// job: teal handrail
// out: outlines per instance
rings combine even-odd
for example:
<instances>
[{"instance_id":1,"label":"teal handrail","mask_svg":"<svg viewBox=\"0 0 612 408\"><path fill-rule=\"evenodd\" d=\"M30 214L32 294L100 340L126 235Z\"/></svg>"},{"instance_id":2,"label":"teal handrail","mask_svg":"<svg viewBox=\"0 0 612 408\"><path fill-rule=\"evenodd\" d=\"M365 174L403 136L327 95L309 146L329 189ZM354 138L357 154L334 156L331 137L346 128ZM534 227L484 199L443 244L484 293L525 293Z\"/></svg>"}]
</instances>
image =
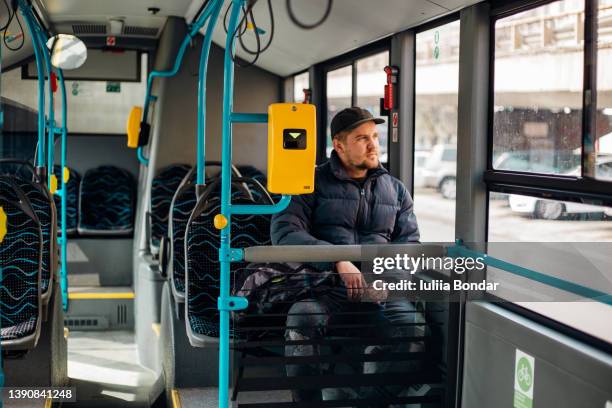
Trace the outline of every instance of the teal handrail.
<instances>
[{"instance_id":1,"label":"teal handrail","mask_svg":"<svg viewBox=\"0 0 612 408\"><path fill-rule=\"evenodd\" d=\"M206 162L205 158L206 106L206 82L208 62L212 39L213 32L221 10L223 2L222 0L211 1L212 10L202 44L202 49L200 59L198 86L198 110L197 133L197 164L196 185L203 185L205 181L205 174L204 170Z\"/></svg>"},{"instance_id":2,"label":"teal handrail","mask_svg":"<svg viewBox=\"0 0 612 408\"><path fill-rule=\"evenodd\" d=\"M41 51L45 64L45 69L48 80L48 114L46 126L47 136L47 166L48 170L47 177L47 185L51 186L51 178L53 174L55 146L55 137L56 133L55 124L55 111L53 90L52 81L52 76L53 68L51 64L51 58L49 50L46 46L46 35L42 33L42 29L38 24L34 24L36 37L33 36L32 42L34 47L38 47Z\"/></svg>"},{"instance_id":3,"label":"teal handrail","mask_svg":"<svg viewBox=\"0 0 612 408\"><path fill-rule=\"evenodd\" d=\"M151 94L153 80L158 77L171 77L177 74L181 65L187 48L193 38L203 26L214 11L217 10L216 4L217 6L218 1L214 1L208 3L205 9L196 21L196 22L190 25L189 30L182 42L177 55L172 69L164 71L153 71L149 73L146 90L141 125L146 123L148 116L150 103L155 99ZM137 150L138 159L144 166L148 166L149 159L144 156L142 145Z\"/></svg>"},{"instance_id":4,"label":"teal handrail","mask_svg":"<svg viewBox=\"0 0 612 408\"><path fill-rule=\"evenodd\" d=\"M47 185L50 186L54 168L55 138L57 134L61 135L61 155L60 159L61 169L60 173L61 187L54 193L60 196L61 204L60 214L61 224L61 232L58 241L60 245L60 283L63 309L67 311L68 305L67 252L66 211L67 200L66 185L63 175L63 171L66 165L67 121L67 102L64 78L62 70L57 68L57 73L61 88L62 110L62 128L57 128L55 123L54 100L52 85L52 76L53 68L51 62L51 56L46 44L48 37L33 15L30 7L23 0L19 0L19 6L30 33L35 54L38 78L39 99L38 120L39 142L37 161L37 167L44 167L45 150L47 155ZM45 77L42 70L41 60L44 60L48 81L49 103L49 113L48 122L45 124L45 109L44 86ZM48 133L47 145L45 149L44 136L45 127Z\"/></svg>"},{"instance_id":5,"label":"teal handrail","mask_svg":"<svg viewBox=\"0 0 612 408\"><path fill-rule=\"evenodd\" d=\"M230 205L230 214L245 214L264 215L268 215L277 213L285 210L291 201L291 196L286 195L282 195L278 203L271 205Z\"/></svg>"},{"instance_id":6,"label":"teal handrail","mask_svg":"<svg viewBox=\"0 0 612 408\"><path fill-rule=\"evenodd\" d=\"M62 124L61 128L56 128L51 83L51 73L52 67L50 54L46 45L48 38L44 38L43 32L39 31L41 42L40 46L45 50L46 62L48 67L47 71L49 76L50 109L49 122L49 152L48 156L49 182L54 168L54 155L55 137L58 133L61 137L60 142L60 183L61 187L54 193L60 197L61 205L60 213L61 225L61 235L58 241L60 245L60 284L62 295L62 304L65 311L68 309L68 290L67 267L67 251L66 210L67 200L66 185L63 172L66 165L67 123L67 101L65 85L62 69L56 69L61 91L62 117Z\"/></svg>"},{"instance_id":7,"label":"teal handrail","mask_svg":"<svg viewBox=\"0 0 612 408\"><path fill-rule=\"evenodd\" d=\"M137 157L140 163L144 165L145 167L148 166L149 162L149 159L144 156L143 147L141 146L140 145L137 149Z\"/></svg>"},{"instance_id":8,"label":"teal handrail","mask_svg":"<svg viewBox=\"0 0 612 408\"><path fill-rule=\"evenodd\" d=\"M39 171L45 167L45 131L45 110L44 81L44 75L42 65L42 58L40 49L36 45L36 28L34 16L32 14L31 5L28 5L25 0L18 0L18 5L25 21L31 36L34 50L38 79L38 145L36 161L37 171Z\"/></svg>"},{"instance_id":9,"label":"teal handrail","mask_svg":"<svg viewBox=\"0 0 612 408\"><path fill-rule=\"evenodd\" d=\"M469 257L474 258L481 257L485 264L528 279L583 297L597 301L608 305L612 305L612 295L552 276L502 260L468 248L464 246L461 240L457 240L456 245L448 248L447 252L449 256L456 257Z\"/></svg>"},{"instance_id":10,"label":"teal handrail","mask_svg":"<svg viewBox=\"0 0 612 408\"><path fill-rule=\"evenodd\" d=\"M232 152L232 123L267 123L268 119L267 114L246 114L233 112L234 79L234 65L233 56L235 44L234 34L237 26L240 10L245 0L232 0L225 47L224 64L223 126L222 131L221 214L227 221L226 225L221 231L219 254L220 268L220 292L217 304L220 316L219 359L219 407L224 408L228 407L229 387L229 343L230 339L229 324L230 311L235 310L240 310L249 306L246 298L230 296L230 262L241 261L243 252L238 249L231 248L231 214L273 214L283 210L289 205L291 197L284 194L278 203L271 205L231 205L231 174Z\"/></svg>"},{"instance_id":11,"label":"teal handrail","mask_svg":"<svg viewBox=\"0 0 612 408\"><path fill-rule=\"evenodd\" d=\"M218 308L220 315L219 362L219 408L224 408L228 407L229 387L229 317L231 309L230 303L236 307L237 303L230 301L230 257L225 255L230 253L231 235L231 214L230 210L231 198L231 175L230 168L232 160L232 130L231 115L233 108L234 69L233 55L235 43L233 34L237 28L239 14L243 0L232 0L230 15L225 46L224 65L223 125L222 132L222 146L221 213L227 220L227 226L221 230L220 247L220 295L218 301ZM243 302L240 306L246 306Z\"/></svg>"},{"instance_id":12,"label":"teal handrail","mask_svg":"<svg viewBox=\"0 0 612 408\"><path fill-rule=\"evenodd\" d=\"M61 189L57 191L60 193L61 207L60 211L61 225L61 235L59 239L60 247L60 260L61 264L60 275L60 283L62 295L62 304L65 312L68 310L68 289L67 266L67 207L67 195L66 184L63 172L66 167L67 123L67 100L65 84L62 70L58 68L58 76L60 84L62 107L61 147L60 155L61 177Z\"/></svg>"}]
</instances>

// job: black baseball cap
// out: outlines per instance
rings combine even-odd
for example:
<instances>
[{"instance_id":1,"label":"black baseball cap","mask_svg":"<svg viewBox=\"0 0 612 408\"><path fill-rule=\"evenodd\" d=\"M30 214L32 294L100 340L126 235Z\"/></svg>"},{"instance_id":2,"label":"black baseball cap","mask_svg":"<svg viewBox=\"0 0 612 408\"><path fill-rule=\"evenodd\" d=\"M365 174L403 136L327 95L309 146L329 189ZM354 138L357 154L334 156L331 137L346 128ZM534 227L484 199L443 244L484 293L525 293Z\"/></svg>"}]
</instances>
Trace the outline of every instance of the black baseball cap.
<instances>
[{"instance_id":1,"label":"black baseball cap","mask_svg":"<svg viewBox=\"0 0 612 408\"><path fill-rule=\"evenodd\" d=\"M351 107L342 110L335 115L331 122L330 128L332 137L335 137L338 133L346 130L350 130L368 121L372 121L376 124L380 124L385 123L385 120L381 118L374 118L368 110L357 107Z\"/></svg>"}]
</instances>

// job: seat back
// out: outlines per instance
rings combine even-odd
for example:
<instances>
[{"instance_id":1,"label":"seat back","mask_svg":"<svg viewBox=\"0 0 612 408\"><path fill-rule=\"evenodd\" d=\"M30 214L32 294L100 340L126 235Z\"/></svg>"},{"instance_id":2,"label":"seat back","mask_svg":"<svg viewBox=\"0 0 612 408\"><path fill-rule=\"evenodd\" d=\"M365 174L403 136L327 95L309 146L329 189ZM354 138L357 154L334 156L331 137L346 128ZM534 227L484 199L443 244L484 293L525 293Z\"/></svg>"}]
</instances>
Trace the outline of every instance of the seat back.
<instances>
[{"instance_id":1,"label":"seat back","mask_svg":"<svg viewBox=\"0 0 612 408\"><path fill-rule=\"evenodd\" d=\"M200 198L188 222L185 236L186 314L187 333L192 345L205 340L205 337L219 337L219 313L217 309L217 301L220 285L220 266L219 259L220 233L214 226L213 217L221 212L219 182L210 184L205 192ZM241 248L259 245L270 245L270 215L232 215L231 248ZM237 178L232 181L232 204L269 204L271 200L261 185L252 179ZM266 200L255 201L250 192L244 189L245 184L259 190L262 197L267 195ZM232 273L244 267L246 263L232 263Z\"/></svg>"},{"instance_id":2,"label":"seat back","mask_svg":"<svg viewBox=\"0 0 612 408\"><path fill-rule=\"evenodd\" d=\"M81 177L75 170L69 168L69 179L66 185L66 230L67 234L72 235L77 232L78 220L78 210L79 192ZM61 198L55 194L54 199L57 210L57 214L61 214ZM54 173L58 179L63 176L61 166L54 166ZM61 220L58 215L58 228L61 228Z\"/></svg>"},{"instance_id":3,"label":"seat back","mask_svg":"<svg viewBox=\"0 0 612 408\"><path fill-rule=\"evenodd\" d=\"M0 301L3 305L0 309L0 328L1 348L6 349L30 349L36 345L40 333L41 317L41 288L40 284L42 264L43 242L42 232L38 218L25 194L15 182L13 178L8 176L0 176L0 206L6 217L6 233L0 245L0 265L2 270L0 285Z\"/></svg>"},{"instance_id":4,"label":"seat back","mask_svg":"<svg viewBox=\"0 0 612 408\"><path fill-rule=\"evenodd\" d=\"M243 177L251 178L255 180L260 183L263 187L267 187L267 178L265 174L261 171L253 166L249 165L244 165L240 166L236 166L238 170ZM281 195L270 193L271 198L276 202L280 199ZM256 189L252 191L255 199L259 199L260 190Z\"/></svg>"},{"instance_id":5,"label":"seat back","mask_svg":"<svg viewBox=\"0 0 612 408\"><path fill-rule=\"evenodd\" d=\"M174 195L185 176L190 171L190 166L183 164L173 164L162 169L154 178L152 184L150 204L150 212L151 216L150 223L150 248L152 253L157 254L159 251L160 240L168 234L168 222L170 206Z\"/></svg>"},{"instance_id":6,"label":"seat back","mask_svg":"<svg viewBox=\"0 0 612 408\"><path fill-rule=\"evenodd\" d=\"M55 205L51 194L47 188L42 184L40 179L36 174L32 164L26 161L10 159L2 159L2 172L9 177L12 181L26 197L37 218L40 223L43 241L41 272L41 293L43 305L47 304L51 296L54 275L57 269L58 262L57 249L57 214Z\"/></svg>"},{"instance_id":7,"label":"seat back","mask_svg":"<svg viewBox=\"0 0 612 408\"><path fill-rule=\"evenodd\" d=\"M170 262L169 275L172 292L176 300L180 302L184 302L185 282L185 257L184 242L187 223L192 212L197 202L195 185L196 181L196 170L194 167L184 178L177 190L173 198L170 208L170 216L168 224L168 233L170 238Z\"/></svg>"},{"instance_id":8,"label":"seat back","mask_svg":"<svg viewBox=\"0 0 612 408\"><path fill-rule=\"evenodd\" d=\"M96 235L119 236L131 235L133 230L135 199L135 182L133 176L126 170L113 166L103 166L87 171L81 181L80 196L78 233L84 235Z\"/></svg>"},{"instance_id":9,"label":"seat back","mask_svg":"<svg viewBox=\"0 0 612 408\"><path fill-rule=\"evenodd\" d=\"M41 268L41 278L40 282L42 302L45 306L50 299L52 294L53 282L58 266L57 220L57 214L54 201L48 189L36 182L15 178L14 181L23 192L28 199L32 208L38 219L42 235L42 241L43 247L41 255L42 259Z\"/></svg>"},{"instance_id":10,"label":"seat back","mask_svg":"<svg viewBox=\"0 0 612 408\"><path fill-rule=\"evenodd\" d=\"M169 275L172 292L176 301L180 302L184 302L185 296L185 251L184 242L187 223L192 212L197 202L196 189L196 168L194 167L187 174L179 186L173 198L170 208L170 215L168 225L168 235L171 239L169 241L170 248ZM206 183L210 185L218 176L220 172L214 170L222 164L213 160L206 163ZM232 165L232 174L239 177L241 173Z\"/></svg>"}]
</instances>

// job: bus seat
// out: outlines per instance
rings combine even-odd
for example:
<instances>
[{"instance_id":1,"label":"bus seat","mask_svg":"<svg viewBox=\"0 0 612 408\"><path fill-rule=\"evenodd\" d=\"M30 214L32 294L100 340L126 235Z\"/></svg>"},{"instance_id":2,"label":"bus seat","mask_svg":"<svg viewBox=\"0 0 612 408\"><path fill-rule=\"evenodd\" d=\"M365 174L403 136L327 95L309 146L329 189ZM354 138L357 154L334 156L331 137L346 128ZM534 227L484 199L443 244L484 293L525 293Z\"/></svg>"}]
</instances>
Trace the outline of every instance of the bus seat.
<instances>
[{"instance_id":1,"label":"bus seat","mask_svg":"<svg viewBox=\"0 0 612 408\"><path fill-rule=\"evenodd\" d=\"M236 166L242 176L245 177L251 178L259 182L263 187L267 187L267 176L261 171L253 166L249 165L244 165L240 166ZM276 202L281 199L281 195L275 194L270 193L271 198ZM261 192L255 188L252 192L256 200L260 197L257 197Z\"/></svg>"},{"instance_id":2,"label":"bus seat","mask_svg":"<svg viewBox=\"0 0 612 408\"><path fill-rule=\"evenodd\" d=\"M197 201L195 185L196 181L196 169L194 166L185 177L179 186L173 199L170 208L170 216L168 225L169 237L173 237L169 241L169 256L168 265L170 284L172 293L176 302L183 303L185 298L185 265L184 244L185 232L189 218L195 206ZM210 161L206 163L206 183L211 183L219 176L219 172L212 171L212 168L220 166L220 162ZM240 177L240 173L236 167L231 169L234 176Z\"/></svg>"},{"instance_id":3,"label":"bus seat","mask_svg":"<svg viewBox=\"0 0 612 408\"><path fill-rule=\"evenodd\" d=\"M253 178L257 180L263 185L265 186L265 184L261 183L262 178L265 181L266 177L260 170L253 166L249 165L240 165L236 167L240 173L243 177Z\"/></svg>"},{"instance_id":4,"label":"bus seat","mask_svg":"<svg viewBox=\"0 0 612 408\"><path fill-rule=\"evenodd\" d=\"M101 166L94 169L88 170L81 181L78 231L80 235L127 236L132 234L133 230L135 199L135 182L133 176L126 170L113 166Z\"/></svg>"},{"instance_id":5,"label":"bus seat","mask_svg":"<svg viewBox=\"0 0 612 408\"><path fill-rule=\"evenodd\" d=\"M43 244L41 270L41 298L44 306L50 301L55 272L57 271L59 258L57 251L58 247L57 242L57 217L56 208L52 196L48 189L35 182L24 180L20 178L13 179L29 200L31 206L39 221L42 234Z\"/></svg>"},{"instance_id":6,"label":"bus seat","mask_svg":"<svg viewBox=\"0 0 612 408\"><path fill-rule=\"evenodd\" d=\"M190 169L190 166L183 164L172 164L162 169L154 178L152 184L150 203L151 218L150 225L151 230L150 235L150 245L151 253L158 254L161 240L168 233L168 224L169 210L172 199L178 187Z\"/></svg>"},{"instance_id":7,"label":"bus seat","mask_svg":"<svg viewBox=\"0 0 612 408\"><path fill-rule=\"evenodd\" d=\"M242 176L242 177L251 178L259 182L263 186L265 187L267 183L267 178L265 174L258 169L253 166L249 165L243 165L241 166L237 166L238 170ZM252 193L258 196L259 192L257 189L253 189Z\"/></svg>"},{"instance_id":8,"label":"bus seat","mask_svg":"<svg viewBox=\"0 0 612 408\"><path fill-rule=\"evenodd\" d=\"M12 180L26 196L29 203L36 215L41 227L43 240L43 244L41 272L41 293L43 306L47 304L51 296L51 290L53 286L53 278L58 265L57 246L57 212L51 194L47 188L42 185L40 178L36 175L30 162L16 159L3 159L0 169L4 175Z\"/></svg>"},{"instance_id":9,"label":"bus seat","mask_svg":"<svg viewBox=\"0 0 612 408\"><path fill-rule=\"evenodd\" d=\"M197 202L195 185L196 179L195 167L186 175L173 198L170 208L170 215L168 228L170 240L169 278L173 296L177 302L184 303L185 281L185 257L184 244L185 232L189 218Z\"/></svg>"},{"instance_id":10,"label":"bus seat","mask_svg":"<svg viewBox=\"0 0 612 408\"><path fill-rule=\"evenodd\" d=\"M213 182L200 198L188 222L185 238L185 251L186 299L185 303L187 334L191 344L197 347L209 343L210 337L219 337L217 300L219 293L219 265L218 254L220 234L214 226L213 217L220 212L220 197L219 190ZM231 247L241 248L259 245L270 245L270 215L233 215L232 220L232 231ZM263 189L255 180L244 178L237 178L232 181L232 204L263 203L255 201L249 191L245 191L244 184L255 185ZM244 267L246 263L232 263L232 272Z\"/></svg>"},{"instance_id":11,"label":"bus seat","mask_svg":"<svg viewBox=\"0 0 612 408\"><path fill-rule=\"evenodd\" d=\"M73 235L77 233L78 217L78 207L79 191L81 176L73 169L69 168L69 179L66 185L66 200L67 204L66 213L66 231L68 235ZM61 198L56 194L54 198L57 210L57 214L61 213ZM60 166L54 166L54 173L59 181L62 176L62 171ZM61 228L61 220L59 214L58 217L58 228Z\"/></svg>"},{"instance_id":12,"label":"bus seat","mask_svg":"<svg viewBox=\"0 0 612 408\"><path fill-rule=\"evenodd\" d=\"M40 279L41 275L42 251L43 244L40 223L26 196L10 176L0 176L0 204L6 216L6 233L0 244L0 256L2 272L2 278L0 286L0 301L2 305L0 312L0 333L1 345L3 349L24 350L31 349L36 345L40 333L41 319Z\"/></svg>"}]
</instances>

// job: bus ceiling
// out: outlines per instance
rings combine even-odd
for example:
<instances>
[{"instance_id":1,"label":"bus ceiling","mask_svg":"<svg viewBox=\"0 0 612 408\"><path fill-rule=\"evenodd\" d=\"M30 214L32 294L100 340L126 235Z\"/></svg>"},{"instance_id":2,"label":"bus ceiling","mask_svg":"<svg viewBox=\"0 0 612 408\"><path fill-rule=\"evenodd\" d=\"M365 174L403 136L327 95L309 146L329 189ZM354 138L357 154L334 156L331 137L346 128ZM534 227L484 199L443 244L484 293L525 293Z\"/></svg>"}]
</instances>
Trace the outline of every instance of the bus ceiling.
<instances>
[{"instance_id":1,"label":"bus ceiling","mask_svg":"<svg viewBox=\"0 0 612 408\"><path fill-rule=\"evenodd\" d=\"M385 0L385 8L370 0L334 0L325 23L312 30L300 28L291 21L287 6L290 5L292 14L305 25L321 20L331 0L259 0L253 8L253 15L260 33L261 43L267 43L272 33L268 1L272 4L275 25L272 46L260 55L255 65L281 76L287 76L329 59L406 29L457 11L481 0ZM35 8L44 25L53 33L73 34L82 39L89 48L103 48L110 41L112 46L135 49L150 50L154 48L169 16L184 17L188 24L196 17L206 0L109 0L102 2L88 2L68 0L32 0ZM10 66L31 56L33 52L28 39L20 52L3 54L3 66ZM223 24L217 24L212 41L223 48L226 36ZM237 56L249 62L254 58L238 45ZM255 49L256 45L253 34L243 39L248 48ZM226 0L220 18L222 20L230 0ZM0 18L6 18L6 10L0 10Z\"/></svg>"},{"instance_id":2,"label":"bus ceiling","mask_svg":"<svg viewBox=\"0 0 612 408\"><path fill-rule=\"evenodd\" d=\"M253 14L258 27L262 33L261 42L265 44L271 31L268 1L272 3L275 25L272 46L260 55L255 65L281 76L287 76L306 69L315 64L324 61L398 32L459 10L469 5L477 3L480 0L410 0L385 0L383 8L380 2L368 0L334 0L329 15L323 24L312 30L299 28L290 19L287 7L289 3L293 14L297 19L306 24L314 23L323 17L330 0L293 0L289 1L269 0L259 0L253 9ZM219 23L214 31L213 42L224 48L226 35L223 24ZM191 22L206 0L194 0L185 16L187 22ZM253 56L245 52L238 42L236 49L237 56L247 61L253 60ZM255 49L255 41L248 38L244 42L251 49ZM227 0L220 17L223 18L229 2Z\"/></svg>"}]
</instances>

